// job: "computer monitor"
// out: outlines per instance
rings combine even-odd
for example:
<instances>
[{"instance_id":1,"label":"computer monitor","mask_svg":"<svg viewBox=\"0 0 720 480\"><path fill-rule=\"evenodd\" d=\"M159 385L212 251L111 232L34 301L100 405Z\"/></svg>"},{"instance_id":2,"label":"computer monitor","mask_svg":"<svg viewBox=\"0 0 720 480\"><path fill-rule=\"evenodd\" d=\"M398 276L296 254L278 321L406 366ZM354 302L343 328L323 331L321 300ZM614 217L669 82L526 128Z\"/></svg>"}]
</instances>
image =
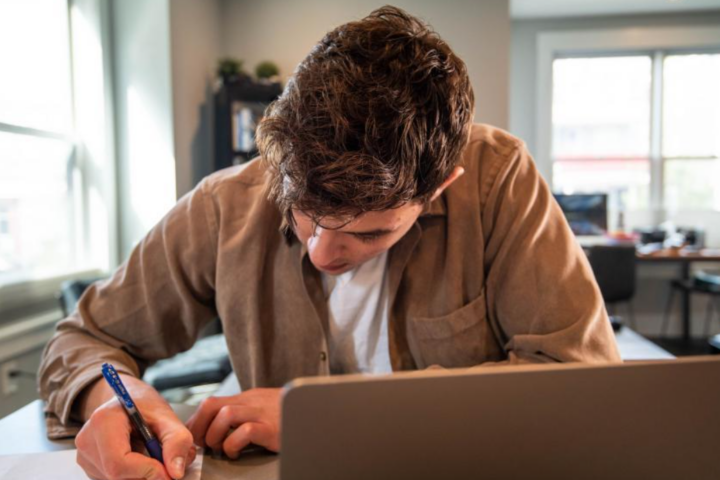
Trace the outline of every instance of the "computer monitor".
<instances>
[{"instance_id":1,"label":"computer monitor","mask_svg":"<svg viewBox=\"0 0 720 480\"><path fill-rule=\"evenodd\" d=\"M573 232L577 235L582 236L595 235L604 235L607 231L607 211L608 195L604 193L595 193L593 194L554 194L556 199L567 219Z\"/></svg>"}]
</instances>

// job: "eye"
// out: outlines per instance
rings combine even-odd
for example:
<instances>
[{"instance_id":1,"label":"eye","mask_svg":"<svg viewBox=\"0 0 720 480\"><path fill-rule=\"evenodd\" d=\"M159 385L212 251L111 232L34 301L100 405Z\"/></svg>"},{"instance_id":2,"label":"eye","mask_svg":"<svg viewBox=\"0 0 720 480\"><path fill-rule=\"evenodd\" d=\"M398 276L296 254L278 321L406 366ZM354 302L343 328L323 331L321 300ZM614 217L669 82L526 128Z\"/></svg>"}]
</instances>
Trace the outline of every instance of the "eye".
<instances>
[{"instance_id":1,"label":"eye","mask_svg":"<svg viewBox=\"0 0 720 480\"><path fill-rule=\"evenodd\" d=\"M364 243L370 243L380 238L382 236L379 234L355 234L354 236Z\"/></svg>"}]
</instances>

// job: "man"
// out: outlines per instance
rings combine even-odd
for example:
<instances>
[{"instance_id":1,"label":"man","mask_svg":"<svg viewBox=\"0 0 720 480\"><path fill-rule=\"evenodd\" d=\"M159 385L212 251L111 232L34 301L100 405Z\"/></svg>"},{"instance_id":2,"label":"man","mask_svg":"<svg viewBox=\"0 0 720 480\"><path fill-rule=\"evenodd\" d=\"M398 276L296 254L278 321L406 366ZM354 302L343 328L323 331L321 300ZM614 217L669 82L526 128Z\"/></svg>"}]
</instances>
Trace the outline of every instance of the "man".
<instances>
[{"instance_id":1,"label":"man","mask_svg":"<svg viewBox=\"0 0 720 480\"><path fill-rule=\"evenodd\" d=\"M210 176L188 195L151 231L112 278L89 288L74 314L60 324L44 355L39 378L51 437L77 434L78 462L92 478L179 478L194 455L193 441L236 456L250 441L279 452L280 387L296 377L351 372L385 372L441 366L446 368L507 363L620 360L603 304L588 264L521 141L492 127L471 124L474 100L465 65L437 35L417 19L394 7L383 7L362 20L339 27L325 36L300 65L281 98L269 109L259 131L260 160ZM202 327L218 315L222 320L234 369L244 394L206 400L186 428L154 389L138 380L147 364L191 347ZM147 420L164 445L164 465L130 449L130 422L99 375L102 362L114 363Z\"/></svg>"}]
</instances>

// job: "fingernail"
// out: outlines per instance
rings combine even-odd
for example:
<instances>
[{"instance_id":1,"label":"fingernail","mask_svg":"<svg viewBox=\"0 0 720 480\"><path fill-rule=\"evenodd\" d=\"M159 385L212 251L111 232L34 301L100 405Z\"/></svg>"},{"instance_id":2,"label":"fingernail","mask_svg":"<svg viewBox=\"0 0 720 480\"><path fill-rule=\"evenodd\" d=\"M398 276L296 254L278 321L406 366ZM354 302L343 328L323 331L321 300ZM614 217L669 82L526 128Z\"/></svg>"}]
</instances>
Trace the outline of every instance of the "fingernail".
<instances>
[{"instance_id":1,"label":"fingernail","mask_svg":"<svg viewBox=\"0 0 720 480\"><path fill-rule=\"evenodd\" d=\"M181 478L184 476L185 466L185 460L183 457L179 456L175 457L172 461L173 468L177 476L176 478Z\"/></svg>"}]
</instances>

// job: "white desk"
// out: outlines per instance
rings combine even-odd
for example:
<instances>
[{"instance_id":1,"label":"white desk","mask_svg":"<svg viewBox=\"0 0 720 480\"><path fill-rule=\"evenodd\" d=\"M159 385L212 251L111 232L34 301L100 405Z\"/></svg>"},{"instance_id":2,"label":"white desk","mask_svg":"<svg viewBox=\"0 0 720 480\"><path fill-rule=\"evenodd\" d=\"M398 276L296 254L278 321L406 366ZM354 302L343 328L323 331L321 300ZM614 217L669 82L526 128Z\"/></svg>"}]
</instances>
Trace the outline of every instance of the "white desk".
<instances>
[{"instance_id":1,"label":"white desk","mask_svg":"<svg viewBox=\"0 0 720 480\"><path fill-rule=\"evenodd\" d=\"M47 440L42 401L36 400L4 418L0 422L0 455L13 455L37 453L71 449L75 448L74 439L54 440ZM241 460L233 461L218 459L214 459L206 455L203 462L202 473L202 480L219 480L230 478L241 480L277 480L279 464L278 455L259 453L244 455ZM173 404L173 408L182 420L188 419L196 407Z\"/></svg>"},{"instance_id":2,"label":"white desk","mask_svg":"<svg viewBox=\"0 0 720 480\"><path fill-rule=\"evenodd\" d=\"M629 328L624 327L615 335L622 359L625 361L648 360L662 360L676 358L672 354L643 337Z\"/></svg>"}]
</instances>

